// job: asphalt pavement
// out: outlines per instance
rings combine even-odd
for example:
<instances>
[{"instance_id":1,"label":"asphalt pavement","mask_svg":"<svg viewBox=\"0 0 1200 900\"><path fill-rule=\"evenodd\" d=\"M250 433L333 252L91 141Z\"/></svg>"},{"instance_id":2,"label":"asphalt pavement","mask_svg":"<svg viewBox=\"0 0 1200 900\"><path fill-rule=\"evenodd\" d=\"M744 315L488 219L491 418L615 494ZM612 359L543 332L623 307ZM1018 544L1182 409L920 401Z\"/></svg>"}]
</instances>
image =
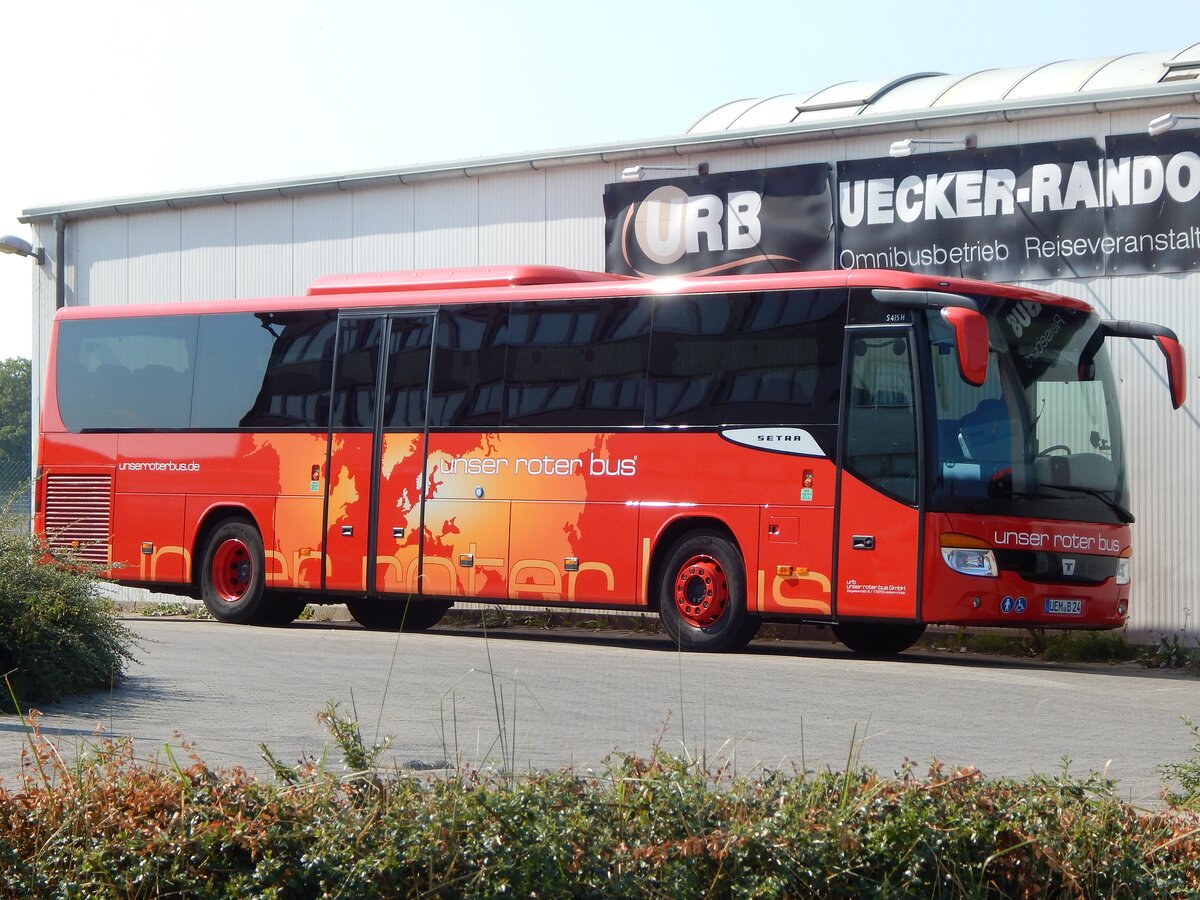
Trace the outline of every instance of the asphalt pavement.
<instances>
[{"instance_id":1,"label":"asphalt pavement","mask_svg":"<svg viewBox=\"0 0 1200 900\"><path fill-rule=\"evenodd\" d=\"M265 776L260 743L285 762L322 757L339 770L342 758L317 716L332 701L344 715L356 717L368 743L390 734L394 745L383 757L386 764L425 770L449 764L522 770L602 767L610 752L648 754L655 745L745 773L768 769L792 772L862 764L890 774L911 761L921 771L935 758L949 766L977 765L987 776L1107 772L1124 798L1152 807L1159 798L1158 764L1187 759L1192 739L1180 716L1200 720L1200 681L1194 676L1124 666L1073 666L920 650L886 662L859 658L834 644L756 640L745 652L724 655L680 654L660 635L605 631L445 628L418 635L369 632L351 623L298 622L282 629L233 626L206 621L131 617L126 622L140 635L139 661L115 689L44 707L40 726L68 760L97 743L99 734L131 738L138 757L164 762L192 751L215 769L238 765ZM27 735L17 716L0 717L0 776L12 786Z\"/></svg>"}]
</instances>

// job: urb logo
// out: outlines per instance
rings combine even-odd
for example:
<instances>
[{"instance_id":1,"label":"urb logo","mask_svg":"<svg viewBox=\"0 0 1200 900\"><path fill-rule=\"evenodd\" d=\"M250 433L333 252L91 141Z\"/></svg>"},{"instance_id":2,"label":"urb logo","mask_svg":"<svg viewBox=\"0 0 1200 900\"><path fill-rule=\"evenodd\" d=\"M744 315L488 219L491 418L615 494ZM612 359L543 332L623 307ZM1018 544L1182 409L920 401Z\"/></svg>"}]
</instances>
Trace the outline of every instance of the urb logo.
<instances>
[{"instance_id":1,"label":"urb logo","mask_svg":"<svg viewBox=\"0 0 1200 900\"><path fill-rule=\"evenodd\" d=\"M713 194L690 196L678 186L662 186L651 192L637 207L633 223L633 232L639 249L651 261L660 265L671 265L686 255L702 252L701 237L706 251L732 251L753 249L761 240L761 225L759 218L763 197L756 191L731 191L725 201Z\"/></svg>"}]
</instances>

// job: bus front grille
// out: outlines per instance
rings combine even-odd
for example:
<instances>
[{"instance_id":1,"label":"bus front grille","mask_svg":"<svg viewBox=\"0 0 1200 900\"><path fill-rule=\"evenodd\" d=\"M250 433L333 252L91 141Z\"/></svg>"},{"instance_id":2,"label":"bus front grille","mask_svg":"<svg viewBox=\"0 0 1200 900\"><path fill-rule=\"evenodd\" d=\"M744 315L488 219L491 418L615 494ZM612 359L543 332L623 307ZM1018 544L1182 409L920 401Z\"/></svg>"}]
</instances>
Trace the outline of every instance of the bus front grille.
<instances>
[{"instance_id":1,"label":"bus front grille","mask_svg":"<svg viewBox=\"0 0 1200 900\"><path fill-rule=\"evenodd\" d=\"M48 475L46 485L45 504L46 540L51 551L62 551L82 561L105 565L109 562L112 506L111 475Z\"/></svg>"}]
</instances>

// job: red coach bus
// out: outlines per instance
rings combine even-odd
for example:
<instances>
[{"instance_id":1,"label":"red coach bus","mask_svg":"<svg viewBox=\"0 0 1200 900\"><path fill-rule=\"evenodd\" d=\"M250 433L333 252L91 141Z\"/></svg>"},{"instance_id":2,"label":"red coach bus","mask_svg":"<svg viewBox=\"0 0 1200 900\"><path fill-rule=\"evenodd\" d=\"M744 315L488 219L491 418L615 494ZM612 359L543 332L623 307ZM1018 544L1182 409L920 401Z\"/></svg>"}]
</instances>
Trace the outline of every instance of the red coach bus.
<instances>
[{"instance_id":1,"label":"red coach bus","mask_svg":"<svg viewBox=\"0 0 1200 900\"><path fill-rule=\"evenodd\" d=\"M119 583L202 597L214 617L230 623L290 622L307 603L340 602L366 627L421 629L434 625L456 600L657 611L671 637L687 650L727 650L745 645L763 620L825 623L855 651L886 655L910 647L929 623L1098 629L1121 626L1129 608L1131 521L1122 435L1106 342L1119 336L1154 340L1163 352L1174 406L1184 402L1184 358L1175 334L1159 326L1102 320L1081 301L1023 289L884 271L808 273L646 280L544 267L349 275L320 279L300 298L64 309L55 318L41 421L36 526L50 546L94 562Z\"/></svg>"}]
</instances>

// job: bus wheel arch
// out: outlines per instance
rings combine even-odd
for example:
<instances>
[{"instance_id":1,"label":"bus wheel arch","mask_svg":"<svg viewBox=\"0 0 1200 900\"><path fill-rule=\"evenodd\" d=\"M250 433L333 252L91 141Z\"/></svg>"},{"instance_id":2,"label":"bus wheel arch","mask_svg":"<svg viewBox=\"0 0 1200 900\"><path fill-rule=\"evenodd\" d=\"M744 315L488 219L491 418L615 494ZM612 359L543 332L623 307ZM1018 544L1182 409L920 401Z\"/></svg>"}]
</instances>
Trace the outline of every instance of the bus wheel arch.
<instances>
[{"instance_id":1,"label":"bus wheel arch","mask_svg":"<svg viewBox=\"0 0 1200 900\"><path fill-rule=\"evenodd\" d=\"M192 541L192 551L191 558L193 562L191 574L191 581L198 597L201 587L201 565L204 553L212 534L221 524L230 519L243 519L262 534L256 519L248 509L239 505L226 504L213 506L200 515Z\"/></svg>"},{"instance_id":2,"label":"bus wheel arch","mask_svg":"<svg viewBox=\"0 0 1200 900\"><path fill-rule=\"evenodd\" d=\"M760 620L748 610L747 574L744 556L733 535L723 523L708 518L673 522L660 537L650 572L651 601L658 611L668 635L681 649L713 652L739 649L751 640L758 630Z\"/></svg>"}]
</instances>

